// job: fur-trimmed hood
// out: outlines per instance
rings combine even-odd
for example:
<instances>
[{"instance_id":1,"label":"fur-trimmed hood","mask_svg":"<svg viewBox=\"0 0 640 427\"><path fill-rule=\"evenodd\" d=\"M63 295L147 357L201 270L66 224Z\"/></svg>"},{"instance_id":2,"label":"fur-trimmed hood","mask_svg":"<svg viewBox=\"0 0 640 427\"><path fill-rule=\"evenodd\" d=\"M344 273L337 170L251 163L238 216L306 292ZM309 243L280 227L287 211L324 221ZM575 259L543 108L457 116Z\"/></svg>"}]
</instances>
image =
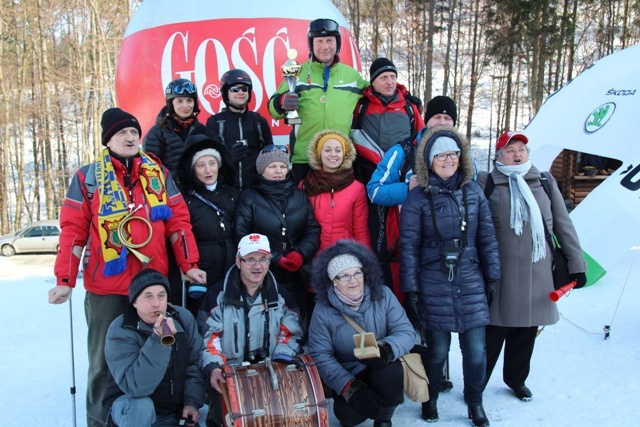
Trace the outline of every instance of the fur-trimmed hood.
<instances>
[{"instance_id":1,"label":"fur-trimmed hood","mask_svg":"<svg viewBox=\"0 0 640 427\"><path fill-rule=\"evenodd\" d=\"M340 240L320 253L315 259L313 263L311 281L317 293L318 301L322 301L330 305L328 297L328 292L333 292L333 282L329 277L327 271L329 263L335 256L346 254L350 254L356 257L361 262L364 275L365 287L369 289L372 301L383 298L383 292L382 287L385 286L381 269L378 261L374 253L368 248L360 243L350 240Z\"/></svg>"},{"instance_id":2,"label":"fur-trimmed hood","mask_svg":"<svg viewBox=\"0 0 640 427\"><path fill-rule=\"evenodd\" d=\"M219 167L218 177L218 181L227 185L233 186L235 178L235 168L230 162L230 156L225 145L203 134L197 134L189 137L186 142L186 147L180 158L177 169L178 182L183 193L188 193L192 190L205 190L204 184L197 178L191 165L193 157L199 151L210 148L217 150L220 154L222 163Z\"/></svg>"},{"instance_id":3,"label":"fur-trimmed hood","mask_svg":"<svg viewBox=\"0 0 640 427\"><path fill-rule=\"evenodd\" d=\"M450 137L456 141L460 147L459 169L463 172L464 176L461 186L472 180L474 173L474 168L472 160L470 156L470 143L460 134L456 128L447 126L438 126L426 130L423 134L418 145L415 158L415 167L414 171L418 178L419 185L425 187L425 189L429 187L429 173L434 173L430 168L431 165L426 164L425 157L425 153L430 151L436 139L440 136L445 136Z\"/></svg>"},{"instance_id":4,"label":"fur-trimmed hood","mask_svg":"<svg viewBox=\"0 0 640 427\"><path fill-rule=\"evenodd\" d=\"M321 160L317 153L317 146L320 140L329 135L335 135L336 139L344 141L346 148L342 164L340 166L340 170L346 170L351 168L356 157L356 151L353 143L350 138L339 131L331 129L327 129L319 132L312 138L308 145L307 153L308 157L308 162L311 168L315 170L319 170L322 169Z\"/></svg>"}]
</instances>

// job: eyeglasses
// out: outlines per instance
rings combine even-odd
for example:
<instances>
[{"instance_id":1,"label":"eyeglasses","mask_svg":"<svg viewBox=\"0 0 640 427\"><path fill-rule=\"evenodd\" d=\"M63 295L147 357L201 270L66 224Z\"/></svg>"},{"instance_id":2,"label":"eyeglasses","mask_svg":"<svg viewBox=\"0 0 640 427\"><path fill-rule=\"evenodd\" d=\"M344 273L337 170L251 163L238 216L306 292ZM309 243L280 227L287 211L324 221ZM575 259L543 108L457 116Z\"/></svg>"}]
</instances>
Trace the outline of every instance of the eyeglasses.
<instances>
[{"instance_id":1,"label":"eyeglasses","mask_svg":"<svg viewBox=\"0 0 640 427\"><path fill-rule=\"evenodd\" d=\"M460 153L458 152L451 152L449 153L442 153L435 156L435 160L436 159L441 162L444 162L447 158L448 157L454 160L458 159Z\"/></svg>"},{"instance_id":2,"label":"eyeglasses","mask_svg":"<svg viewBox=\"0 0 640 427\"><path fill-rule=\"evenodd\" d=\"M173 87L172 91L173 93L178 95L182 95L186 93L190 94L194 94L198 91L197 90L195 86L192 82L185 82L181 84L174 87Z\"/></svg>"},{"instance_id":3,"label":"eyeglasses","mask_svg":"<svg viewBox=\"0 0 640 427\"><path fill-rule=\"evenodd\" d=\"M258 263L262 266L266 266L270 264L270 258L262 258L258 260L254 258L244 259L245 258L240 258L241 261L245 263L249 266L254 266Z\"/></svg>"},{"instance_id":4,"label":"eyeglasses","mask_svg":"<svg viewBox=\"0 0 640 427\"><path fill-rule=\"evenodd\" d=\"M346 283L347 283L353 278L356 280L360 280L364 277L364 273L360 271L353 274L343 274L336 276L336 279L341 282Z\"/></svg>"},{"instance_id":5,"label":"eyeglasses","mask_svg":"<svg viewBox=\"0 0 640 427\"><path fill-rule=\"evenodd\" d=\"M238 86L234 86L229 89L230 92L237 93L241 91L245 93L249 91L249 90L248 86L244 85L240 85Z\"/></svg>"},{"instance_id":6,"label":"eyeglasses","mask_svg":"<svg viewBox=\"0 0 640 427\"><path fill-rule=\"evenodd\" d=\"M260 153L266 153L273 152L277 150L281 151L285 153L288 153L288 147L284 145L274 144L269 144L262 149Z\"/></svg>"}]
</instances>

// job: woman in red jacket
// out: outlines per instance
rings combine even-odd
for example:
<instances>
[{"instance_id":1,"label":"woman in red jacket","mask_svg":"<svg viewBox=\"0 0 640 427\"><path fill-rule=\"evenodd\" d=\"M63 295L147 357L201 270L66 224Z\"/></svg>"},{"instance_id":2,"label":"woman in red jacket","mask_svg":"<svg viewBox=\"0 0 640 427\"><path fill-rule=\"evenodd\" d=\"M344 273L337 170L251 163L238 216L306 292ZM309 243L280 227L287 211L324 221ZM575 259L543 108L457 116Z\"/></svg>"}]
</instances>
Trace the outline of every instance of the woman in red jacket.
<instances>
[{"instance_id":1,"label":"woman in red jacket","mask_svg":"<svg viewBox=\"0 0 640 427\"><path fill-rule=\"evenodd\" d=\"M338 131L332 130L325 130L316 134L309 144L308 151L309 164L311 169L300 185L309 198L314 211L315 218L322 227L320 250L327 248L339 240L344 239L356 240L370 247L370 237L367 224L368 210L366 191L363 184L355 180L352 164L356 156L356 152L352 141L346 136Z\"/></svg>"}]
</instances>

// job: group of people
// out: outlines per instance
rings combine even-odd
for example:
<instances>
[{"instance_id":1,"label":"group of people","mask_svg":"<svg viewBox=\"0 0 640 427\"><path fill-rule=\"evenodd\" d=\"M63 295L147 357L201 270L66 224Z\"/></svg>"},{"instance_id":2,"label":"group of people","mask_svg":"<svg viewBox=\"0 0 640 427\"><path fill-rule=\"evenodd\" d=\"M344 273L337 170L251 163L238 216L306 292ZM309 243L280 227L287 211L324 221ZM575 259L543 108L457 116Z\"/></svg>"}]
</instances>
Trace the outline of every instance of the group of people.
<instances>
[{"instance_id":1,"label":"group of people","mask_svg":"<svg viewBox=\"0 0 640 427\"><path fill-rule=\"evenodd\" d=\"M106 109L101 120L103 149L96 161L75 173L60 213L62 231L55 269L57 284L49 293L49 302L59 304L69 300L83 259L89 363L86 418L89 426L197 425L207 393L210 406L206 426L223 426L223 365L261 362L292 363L305 349L312 357L327 391L332 393L334 413L342 426L354 426L373 418L375 427L390 427L395 409L403 400L403 369L399 359L418 343L427 344L422 359L429 381L429 401L422 404L422 417L429 422L439 421L437 403L452 333L457 332L463 357L464 397L473 426L489 426L481 396L504 345L503 379L521 401L533 398L526 385L537 327L558 322L557 308L546 297L552 289L552 249L544 233L551 230L562 248L577 288L586 284L585 265L579 242L553 177L537 170L528 159L527 136L508 131L498 139L493 171L478 173L471 157L469 142L456 130L457 106L446 95L433 98L425 106L397 81L397 67L387 58L377 58L371 65L367 82L356 70L340 62L341 30L333 19L312 20L308 30L309 60L302 65L301 79L292 93L284 81L269 101L269 112L277 119L296 109L303 122L292 131L290 147L275 145L266 119L250 109L253 82L245 71L233 68L221 77L221 92L226 108L200 124L197 89L189 79L174 79L165 89L166 102L140 148L141 127L134 116L118 108ZM374 334L380 356L362 360L355 355L353 337L361 329Z\"/></svg>"}]
</instances>

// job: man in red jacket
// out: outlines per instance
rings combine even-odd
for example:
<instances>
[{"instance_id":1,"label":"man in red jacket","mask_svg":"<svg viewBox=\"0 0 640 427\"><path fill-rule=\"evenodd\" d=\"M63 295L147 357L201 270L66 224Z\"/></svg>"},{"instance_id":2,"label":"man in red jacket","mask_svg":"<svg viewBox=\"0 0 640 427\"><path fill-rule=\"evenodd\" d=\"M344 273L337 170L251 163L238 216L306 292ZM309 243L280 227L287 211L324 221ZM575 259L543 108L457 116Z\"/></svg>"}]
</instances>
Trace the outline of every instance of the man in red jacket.
<instances>
[{"instance_id":1,"label":"man in red jacket","mask_svg":"<svg viewBox=\"0 0 640 427\"><path fill-rule=\"evenodd\" d=\"M107 367L104 354L105 337L110 323L123 312L128 303L129 285L136 274L148 265L165 275L169 272L165 238L170 239L180 269L193 282L206 282L206 273L197 267L199 256L189 220L188 210L169 173L156 158L141 151L139 145L141 130L139 123L134 116L118 108L111 108L104 112L101 120L103 149L96 162L82 167L73 177L60 213L61 234L60 246L55 265L56 287L49 291L49 303L61 304L69 299L76 282L82 251L86 246L83 275L86 292L84 304L88 330L88 347L89 365L87 395L87 426L100 427L105 425L102 404L107 382Z\"/></svg>"}]
</instances>

